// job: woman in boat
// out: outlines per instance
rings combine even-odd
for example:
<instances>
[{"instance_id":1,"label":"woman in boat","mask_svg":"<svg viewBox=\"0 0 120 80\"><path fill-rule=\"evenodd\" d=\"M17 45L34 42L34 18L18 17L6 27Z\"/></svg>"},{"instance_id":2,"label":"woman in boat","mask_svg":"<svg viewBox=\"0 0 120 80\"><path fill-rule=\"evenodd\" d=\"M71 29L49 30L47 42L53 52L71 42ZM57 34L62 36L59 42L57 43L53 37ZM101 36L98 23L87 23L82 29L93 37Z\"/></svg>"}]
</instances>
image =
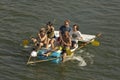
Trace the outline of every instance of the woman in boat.
<instances>
[{"instance_id":1,"label":"woman in boat","mask_svg":"<svg viewBox=\"0 0 120 80\"><path fill-rule=\"evenodd\" d=\"M61 39L61 44L62 42L61 46L63 46L62 57L62 61L63 63L67 55L67 49L70 49L71 45L71 39L68 31L65 31L65 32Z\"/></svg>"},{"instance_id":2,"label":"woman in boat","mask_svg":"<svg viewBox=\"0 0 120 80\"><path fill-rule=\"evenodd\" d=\"M40 41L39 44L38 50L42 48L41 47L45 45L47 49L48 47L48 39L45 28L41 28L38 34L38 37Z\"/></svg>"},{"instance_id":3,"label":"woman in boat","mask_svg":"<svg viewBox=\"0 0 120 80\"><path fill-rule=\"evenodd\" d=\"M78 41L83 39L80 31L79 30L79 26L76 24L74 24L72 28L72 31L70 32L70 36L72 40L72 46L73 48L77 46L75 45L79 42Z\"/></svg>"},{"instance_id":4,"label":"woman in boat","mask_svg":"<svg viewBox=\"0 0 120 80\"><path fill-rule=\"evenodd\" d=\"M46 26L47 26L47 30L46 31L48 39L48 44L51 44L52 49L54 49L54 47L55 37L53 24L50 22L48 22Z\"/></svg>"}]
</instances>

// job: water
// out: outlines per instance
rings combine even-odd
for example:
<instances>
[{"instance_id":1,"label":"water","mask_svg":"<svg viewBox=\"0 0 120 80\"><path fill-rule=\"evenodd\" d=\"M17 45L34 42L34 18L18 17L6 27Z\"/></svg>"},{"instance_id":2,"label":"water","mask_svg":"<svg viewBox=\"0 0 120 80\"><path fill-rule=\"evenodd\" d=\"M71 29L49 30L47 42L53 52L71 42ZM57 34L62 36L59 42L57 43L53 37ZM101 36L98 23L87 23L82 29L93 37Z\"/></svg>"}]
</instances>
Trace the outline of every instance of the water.
<instances>
[{"instance_id":1,"label":"water","mask_svg":"<svg viewBox=\"0 0 120 80\"><path fill-rule=\"evenodd\" d=\"M0 0L0 80L55 80L120 80L120 53L119 55L120 49L120 42L119 44L120 39L119 34L120 36L119 30L120 32L120 1L118 0L64 0ZM38 33L39 28L43 26L46 22L55 20L55 22L54 22L56 30L60 29L58 28L64 23L62 22L66 19L70 19L71 21L71 25L75 24L75 23L80 25L80 31L83 33L94 34L98 33L102 33L102 36L98 39L96 40L100 41L101 45L99 47L95 47L91 45L77 52L77 57L78 59L80 55L84 59L87 64L86 66L80 66L79 61L69 61L63 64L52 64L48 62L36 64L34 65L26 65L26 63L28 59L30 51L24 49L20 45L23 39L29 39L30 36L36 36L37 31Z\"/></svg>"}]
</instances>

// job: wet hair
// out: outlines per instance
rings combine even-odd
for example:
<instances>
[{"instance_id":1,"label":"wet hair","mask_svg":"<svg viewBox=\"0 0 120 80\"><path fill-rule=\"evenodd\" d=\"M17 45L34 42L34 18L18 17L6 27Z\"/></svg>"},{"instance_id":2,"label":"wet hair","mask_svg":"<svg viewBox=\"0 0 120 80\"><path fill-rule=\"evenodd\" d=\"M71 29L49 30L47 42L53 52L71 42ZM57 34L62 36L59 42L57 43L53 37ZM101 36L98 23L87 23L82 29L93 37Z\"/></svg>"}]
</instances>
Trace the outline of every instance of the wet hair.
<instances>
[{"instance_id":1,"label":"wet hair","mask_svg":"<svg viewBox=\"0 0 120 80\"><path fill-rule=\"evenodd\" d=\"M76 24L74 24L73 27L76 26L76 29L79 30L79 26Z\"/></svg>"}]
</instances>

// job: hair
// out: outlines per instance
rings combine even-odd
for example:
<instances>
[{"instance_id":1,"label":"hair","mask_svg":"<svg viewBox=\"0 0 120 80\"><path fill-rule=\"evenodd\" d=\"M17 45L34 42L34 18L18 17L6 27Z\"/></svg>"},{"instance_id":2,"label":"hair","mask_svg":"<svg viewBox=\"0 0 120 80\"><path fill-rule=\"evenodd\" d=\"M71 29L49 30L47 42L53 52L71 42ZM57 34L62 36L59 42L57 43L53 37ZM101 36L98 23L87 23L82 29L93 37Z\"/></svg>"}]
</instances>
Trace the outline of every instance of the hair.
<instances>
[{"instance_id":1,"label":"hair","mask_svg":"<svg viewBox=\"0 0 120 80\"><path fill-rule=\"evenodd\" d=\"M68 20L63 21L66 22L70 23L70 20L66 19Z\"/></svg>"},{"instance_id":2,"label":"hair","mask_svg":"<svg viewBox=\"0 0 120 80\"><path fill-rule=\"evenodd\" d=\"M39 31L41 33L42 32L46 32L45 28L41 28Z\"/></svg>"},{"instance_id":3,"label":"hair","mask_svg":"<svg viewBox=\"0 0 120 80\"><path fill-rule=\"evenodd\" d=\"M53 26L53 23L49 21L46 25Z\"/></svg>"},{"instance_id":4,"label":"hair","mask_svg":"<svg viewBox=\"0 0 120 80\"><path fill-rule=\"evenodd\" d=\"M76 26L76 29L79 30L79 26L76 24L74 24L73 27Z\"/></svg>"},{"instance_id":5,"label":"hair","mask_svg":"<svg viewBox=\"0 0 120 80\"><path fill-rule=\"evenodd\" d=\"M67 36L71 36L70 35L68 31L65 31L64 36L67 32Z\"/></svg>"}]
</instances>

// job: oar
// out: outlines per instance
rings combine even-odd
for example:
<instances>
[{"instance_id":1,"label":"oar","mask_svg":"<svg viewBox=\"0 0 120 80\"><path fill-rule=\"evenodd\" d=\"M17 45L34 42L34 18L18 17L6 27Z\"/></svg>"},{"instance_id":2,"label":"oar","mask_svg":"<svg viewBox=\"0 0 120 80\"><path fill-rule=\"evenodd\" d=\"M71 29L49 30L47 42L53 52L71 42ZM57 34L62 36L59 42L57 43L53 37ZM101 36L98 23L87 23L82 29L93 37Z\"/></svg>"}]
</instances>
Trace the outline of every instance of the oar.
<instances>
[{"instance_id":1,"label":"oar","mask_svg":"<svg viewBox=\"0 0 120 80\"><path fill-rule=\"evenodd\" d=\"M90 43L94 46L99 46L100 44L100 42L96 40L95 40ZM94 39L99 37L103 34L100 33L99 34L98 33Z\"/></svg>"},{"instance_id":2,"label":"oar","mask_svg":"<svg viewBox=\"0 0 120 80\"><path fill-rule=\"evenodd\" d=\"M52 58L45 60L40 60L34 61L30 61L26 64L31 64L41 62L45 62L49 61L60 58L61 57L55 57L57 58Z\"/></svg>"},{"instance_id":3,"label":"oar","mask_svg":"<svg viewBox=\"0 0 120 80\"><path fill-rule=\"evenodd\" d=\"M99 46L100 44L100 42L96 40L94 40L94 41L90 43L94 46Z\"/></svg>"},{"instance_id":4,"label":"oar","mask_svg":"<svg viewBox=\"0 0 120 80\"><path fill-rule=\"evenodd\" d=\"M55 18L53 21L53 25L56 21L56 20Z\"/></svg>"},{"instance_id":5,"label":"oar","mask_svg":"<svg viewBox=\"0 0 120 80\"><path fill-rule=\"evenodd\" d=\"M31 58L31 54L27 62L28 65L29 63Z\"/></svg>"},{"instance_id":6,"label":"oar","mask_svg":"<svg viewBox=\"0 0 120 80\"><path fill-rule=\"evenodd\" d=\"M28 40L32 38L32 35L30 36L29 39L26 39L22 40L22 45L24 48L28 48L30 46L28 46L30 43L30 41Z\"/></svg>"},{"instance_id":7,"label":"oar","mask_svg":"<svg viewBox=\"0 0 120 80\"><path fill-rule=\"evenodd\" d=\"M80 45L78 49L77 50L82 48L86 46L86 45L90 43L94 46L99 46L101 44L99 42L95 40L97 38L101 36L101 33L98 33L95 38L91 39L91 40ZM66 49L67 55L71 55L73 53L70 49ZM76 51L75 49L74 53ZM94 40L94 41L93 42L93 40Z\"/></svg>"},{"instance_id":8,"label":"oar","mask_svg":"<svg viewBox=\"0 0 120 80\"><path fill-rule=\"evenodd\" d=\"M98 33L95 38L91 39L91 40L80 45L81 46L77 49L80 49L84 47L88 44L92 43L92 45L97 46L99 46L100 43L97 41L95 39L101 36L101 33ZM93 42L93 40L94 40L94 41Z\"/></svg>"},{"instance_id":9,"label":"oar","mask_svg":"<svg viewBox=\"0 0 120 80\"><path fill-rule=\"evenodd\" d=\"M22 46L27 47L29 43L30 42L26 39L22 41Z\"/></svg>"},{"instance_id":10,"label":"oar","mask_svg":"<svg viewBox=\"0 0 120 80\"><path fill-rule=\"evenodd\" d=\"M69 49L71 48L67 48L66 51L67 55L70 56L73 52Z\"/></svg>"}]
</instances>

